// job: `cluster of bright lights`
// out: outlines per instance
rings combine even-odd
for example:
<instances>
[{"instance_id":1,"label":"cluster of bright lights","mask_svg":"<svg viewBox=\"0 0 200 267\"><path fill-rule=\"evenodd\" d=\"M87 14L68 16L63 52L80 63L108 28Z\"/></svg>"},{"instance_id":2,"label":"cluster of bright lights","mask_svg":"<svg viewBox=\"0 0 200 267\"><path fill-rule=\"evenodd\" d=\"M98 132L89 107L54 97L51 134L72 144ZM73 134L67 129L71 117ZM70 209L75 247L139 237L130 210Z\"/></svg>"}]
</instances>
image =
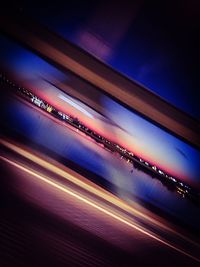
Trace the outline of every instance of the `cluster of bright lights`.
<instances>
[{"instance_id":1,"label":"cluster of bright lights","mask_svg":"<svg viewBox=\"0 0 200 267\"><path fill-rule=\"evenodd\" d=\"M159 178L163 181L163 179L172 185L173 185L177 192L184 197L187 195L191 195L192 191L191 187L185 184L178 179L173 177L159 168L155 165L153 165L147 161L139 157L132 152L126 149L118 144L114 143L106 138L105 138L87 127L76 118L73 117L58 110L51 105L46 102L35 95L30 91L24 88L25 87L20 87L16 85L0 73L0 78L4 80L8 84L14 88L15 92L17 92L27 100L31 102L40 108L51 114L55 117L69 124L74 127L79 131L84 132L88 136L89 136L94 140L99 143L105 148L112 152L116 152L120 155L121 159L123 159L132 164L137 168L146 171L150 172L152 176L155 176Z\"/></svg>"}]
</instances>

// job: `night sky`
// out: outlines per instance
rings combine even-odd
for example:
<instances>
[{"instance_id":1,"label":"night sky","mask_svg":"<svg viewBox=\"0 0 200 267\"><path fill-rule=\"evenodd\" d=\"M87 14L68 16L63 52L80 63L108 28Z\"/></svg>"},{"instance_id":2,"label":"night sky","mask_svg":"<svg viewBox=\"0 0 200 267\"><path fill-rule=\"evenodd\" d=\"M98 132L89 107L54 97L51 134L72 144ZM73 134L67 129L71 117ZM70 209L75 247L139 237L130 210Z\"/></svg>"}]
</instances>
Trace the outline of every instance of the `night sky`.
<instances>
[{"instance_id":1,"label":"night sky","mask_svg":"<svg viewBox=\"0 0 200 267\"><path fill-rule=\"evenodd\" d=\"M167 101L198 119L200 118L200 108L198 104L199 78L198 62L199 46L198 40L200 21L200 2L196 0L168 1L130 1L123 1L66 1L66 3L58 2L44 6L29 3L25 4L15 4L15 12L19 12L32 17L60 35L81 47L119 71L142 84L155 93L159 95Z\"/></svg>"}]
</instances>

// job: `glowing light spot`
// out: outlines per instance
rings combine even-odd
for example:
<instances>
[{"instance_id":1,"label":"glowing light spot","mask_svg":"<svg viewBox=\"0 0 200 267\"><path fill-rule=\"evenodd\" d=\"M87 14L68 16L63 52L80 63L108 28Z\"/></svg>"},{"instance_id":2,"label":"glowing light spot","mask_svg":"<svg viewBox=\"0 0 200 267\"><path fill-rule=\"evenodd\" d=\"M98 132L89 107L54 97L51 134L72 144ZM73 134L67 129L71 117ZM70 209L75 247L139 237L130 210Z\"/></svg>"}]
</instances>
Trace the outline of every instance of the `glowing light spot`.
<instances>
[{"instance_id":1,"label":"glowing light spot","mask_svg":"<svg viewBox=\"0 0 200 267\"><path fill-rule=\"evenodd\" d=\"M92 114L87 111L82 107L77 104L68 98L64 96L61 94L59 94L59 98L63 100L68 103L68 104L72 106L83 113L87 116L93 119L94 118Z\"/></svg>"}]
</instances>

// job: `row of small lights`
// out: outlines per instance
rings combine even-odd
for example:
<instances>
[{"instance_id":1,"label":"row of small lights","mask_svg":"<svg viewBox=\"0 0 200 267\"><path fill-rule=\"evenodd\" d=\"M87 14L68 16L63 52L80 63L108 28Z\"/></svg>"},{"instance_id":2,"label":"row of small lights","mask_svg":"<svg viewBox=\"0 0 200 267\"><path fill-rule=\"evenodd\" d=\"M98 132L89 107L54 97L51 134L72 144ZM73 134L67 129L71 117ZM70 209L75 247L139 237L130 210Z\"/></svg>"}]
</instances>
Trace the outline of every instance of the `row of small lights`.
<instances>
[{"instance_id":1,"label":"row of small lights","mask_svg":"<svg viewBox=\"0 0 200 267\"><path fill-rule=\"evenodd\" d=\"M152 169L160 174L160 175L164 176L169 179L175 183L179 182L173 177L171 176L170 176L155 166L156 165L151 166L151 164L141 158L139 158L139 162L143 165ZM134 153L131 152L122 147L117 144L114 144L114 145L117 149L126 154L128 154L128 156L134 157ZM25 94L26 93L29 93L36 99L44 103L43 100L40 99L36 96L35 96L29 91L23 87L18 87L17 86L18 90L23 90ZM11 81L5 77L5 76L0 73L0 78L9 84L14 87L16 87L16 84ZM63 118L65 117L68 121L70 118L73 119L72 117L62 112L58 111L59 116L60 115L62 114ZM92 131L92 133L95 133L100 138L106 142L110 144L113 144L112 142L99 135ZM190 189L190 187L186 185L181 182L178 184L185 188ZM84 128L89 130L88 128L84 126ZM127 162L130 162L130 159L128 159ZM123 155L121 155L121 160L123 157ZM81 128L81 125L79 125L79 128ZM186 193L188 192L186 189ZM135 160L137 159L135 158L134 158Z\"/></svg>"}]
</instances>

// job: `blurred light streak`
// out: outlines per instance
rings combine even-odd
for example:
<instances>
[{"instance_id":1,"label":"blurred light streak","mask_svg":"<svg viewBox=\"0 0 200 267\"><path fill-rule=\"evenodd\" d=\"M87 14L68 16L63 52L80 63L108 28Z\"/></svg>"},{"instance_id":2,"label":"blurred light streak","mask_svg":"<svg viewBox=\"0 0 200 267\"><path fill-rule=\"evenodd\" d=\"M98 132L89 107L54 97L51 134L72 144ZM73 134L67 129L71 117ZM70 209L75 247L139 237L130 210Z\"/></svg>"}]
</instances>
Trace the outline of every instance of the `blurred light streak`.
<instances>
[{"instance_id":1,"label":"blurred light streak","mask_svg":"<svg viewBox=\"0 0 200 267\"><path fill-rule=\"evenodd\" d=\"M91 118L95 118L91 115L93 114L91 114L83 108L71 100L64 96L60 94L59 93L59 98L65 101L66 102L70 105L74 107L83 113L87 116Z\"/></svg>"},{"instance_id":2,"label":"blurred light streak","mask_svg":"<svg viewBox=\"0 0 200 267\"><path fill-rule=\"evenodd\" d=\"M156 122L181 137L187 140L198 147L199 147L199 142L198 125L194 120L175 109L139 85L128 80L114 72L107 66L103 65L101 62L95 61L86 54L79 51L67 42L62 42L55 34L55 36L49 32L47 34L49 42L45 42L45 35L46 31L40 27L33 26L33 31L28 30L28 24L26 29L21 26L12 16L4 15L1 19L2 23L0 24L6 32L10 34L19 41L23 43L44 57L61 66L65 69L69 69L80 77L118 99L123 102L128 106L138 111L145 116Z\"/></svg>"},{"instance_id":3,"label":"blurred light streak","mask_svg":"<svg viewBox=\"0 0 200 267\"><path fill-rule=\"evenodd\" d=\"M134 213L141 216L146 219L151 220L151 222L158 225L159 223L156 221L138 211L132 207L131 207L117 198L110 194L106 191L104 189L97 187L99 186L93 187L95 186L94 184L90 185L88 180L86 184L86 182L84 182L72 175L50 163L18 147L17 146L10 143L1 139L0 138L0 143L16 152L21 155L47 169L54 172L55 173L70 181L84 189L94 194L103 198L113 204L120 207L129 212ZM162 225L160 224L160 226L164 226Z\"/></svg>"},{"instance_id":4,"label":"blurred light streak","mask_svg":"<svg viewBox=\"0 0 200 267\"><path fill-rule=\"evenodd\" d=\"M176 177L180 177L184 182L188 183L192 186L199 188L199 174L198 169L199 163L199 151L195 151L193 148L165 132L152 124L148 126L148 122L143 119L132 114L128 110L121 108L123 107L116 103L115 104L105 96L101 98L102 106L104 107L104 111L108 120L103 120L99 117L87 107L76 100L70 100L78 105L86 111L88 116L83 116L87 114L82 113L74 107L67 105L68 104L57 97L58 91L49 84L45 84L41 79L36 79L35 75L39 69L40 70L40 74L45 77L49 76L63 80L69 81L71 77L69 74L66 76L37 56L20 48L14 57L14 60L10 61L8 56L3 60L6 62L10 62L15 71L17 77L21 68L21 79L23 77L30 80L22 83L27 83L31 90L36 90L35 87L38 87L38 92L41 96L45 100L56 107L64 111L69 110L72 115L78 118L89 128L101 135L103 135L114 142L118 143L135 152L135 154L143 158L148 161L153 165L157 165L166 172ZM110 120L121 127L120 128L115 125L109 125ZM8 43L9 47L13 49L13 47ZM22 60L18 60L19 56ZM90 95L90 91L86 91ZM124 142L126 139L126 147ZM96 119L91 118L90 115ZM185 153L186 157L183 156Z\"/></svg>"},{"instance_id":5,"label":"blurred light streak","mask_svg":"<svg viewBox=\"0 0 200 267\"><path fill-rule=\"evenodd\" d=\"M105 200L117 207L121 208L122 210L127 212L131 215L138 216L149 222L150 224L160 228L161 229L169 232L173 235L175 235L199 247L199 244L187 237L169 227L165 225L161 222L160 218L157 217L153 218L137 210L120 199L96 185L87 180L79 175L79 179L75 177L73 171L68 169L67 172L58 167L19 147L4 140L0 139L0 143L5 146L21 155L26 158L34 162L50 171L52 171L56 174L73 183L77 185L88 192L93 194L97 197L101 197L105 202ZM149 233L142 229L137 226L133 225L124 216L122 218L115 214L111 212L106 210L98 205L84 198L87 201L83 201L92 206L118 220L128 225L133 228L137 229L138 227L140 232L144 231L147 235L151 236L155 239L167 245L169 243ZM11 164L36 176L39 175L34 172L14 162L11 163L11 161L0 156L4 160L8 161ZM60 185L51 181L50 180L50 184L56 184L56 187L65 192L65 190L69 191L68 193L72 191L66 189ZM44 177L44 181L48 182L49 180ZM169 244L170 247L174 247L173 245ZM82 200L82 197L77 197ZM80 178L83 179L81 182ZM40 174L38 178L40 178ZM71 173L70 175L69 170ZM64 190L60 189L63 188Z\"/></svg>"},{"instance_id":6,"label":"blurred light streak","mask_svg":"<svg viewBox=\"0 0 200 267\"><path fill-rule=\"evenodd\" d=\"M61 185L50 180L46 177L35 172L29 169L28 169L21 165L1 156L0 157L0 158L4 161L21 170L26 172L26 173L30 174L40 180L69 195L74 197L79 200L96 209L101 212L126 225L133 229L137 230L141 233L165 245L172 249L173 249L180 253L184 254L184 255L189 257L198 262L200 262L200 259L197 258L186 252L181 249L180 249L175 246L164 240L163 240L157 236L152 234L149 232L130 222L125 218L120 215L116 214L101 206L91 201L71 190L66 188Z\"/></svg>"},{"instance_id":7,"label":"blurred light streak","mask_svg":"<svg viewBox=\"0 0 200 267\"><path fill-rule=\"evenodd\" d=\"M4 140L0 139L0 143L5 146L11 149L24 157L53 172L75 184L87 191L94 194L94 195L102 197L105 200L113 204L134 215L135 215L139 216L149 221L157 226L161 227L167 230L167 231L171 231L177 234L178 233L174 231L165 225L161 224L163 223L158 222L158 218L154 219L153 219L137 210L129 205L125 203L120 199L101 188L92 183L90 185L90 181L81 181L80 178L76 178L73 174L73 173L74 172L68 169L68 172L65 171L58 167L46 161L19 147ZM68 173L71 171L72 174Z\"/></svg>"}]
</instances>

